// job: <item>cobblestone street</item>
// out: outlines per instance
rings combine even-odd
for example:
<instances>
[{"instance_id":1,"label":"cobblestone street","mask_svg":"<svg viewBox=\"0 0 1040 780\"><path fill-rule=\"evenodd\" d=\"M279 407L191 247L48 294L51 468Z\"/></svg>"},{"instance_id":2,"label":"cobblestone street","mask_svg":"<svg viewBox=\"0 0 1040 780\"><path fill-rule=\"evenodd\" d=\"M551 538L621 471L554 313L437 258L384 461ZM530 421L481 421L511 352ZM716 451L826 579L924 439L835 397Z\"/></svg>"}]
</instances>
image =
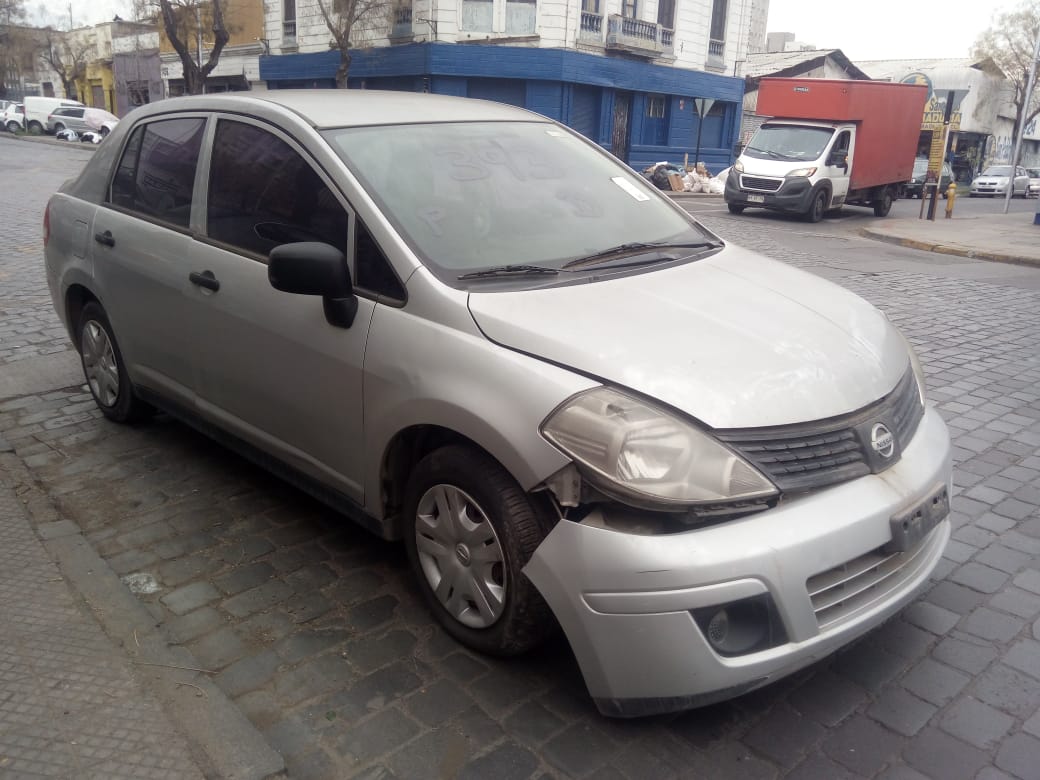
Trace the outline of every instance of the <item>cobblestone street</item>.
<instances>
[{"instance_id":1,"label":"cobblestone street","mask_svg":"<svg viewBox=\"0 0 1040 780\"><path fill-rule=\"evenodd\" d=\"M708 217L705 222L726 238L842 283L884 310L916 346L928 376L930 400L942 411L954 439L954 534L932 585L900 615L843 652L783 681L730 702L674 716L616 722L597 715L567 644L560 638L531 656L503 662L464 650L435 626L414 585L402 547L385 543L166 416L132 428L104 421L83 385L39 386L0 399L0 449L19 465L5 475L28 508L35 526L67 520L147 611L160 639L198 670L177 679L186 684L212 683L283 758L291 778L659 778L961 780L1038 780L1040 771L1040 285L1014 282L1038 269L1009 269L1007 277L967 278L951 260L886 245L884 254L900 262L869 271L815 251L780 248L772 226ZM71 349L45 288L40 227L46 197L89 158L86 151L0 139L0 154L19 187L0 188L0 373L11 375ZM8 715L12 688L0 655L0 778L17 729Z\"/></svg>"}]
</instances>

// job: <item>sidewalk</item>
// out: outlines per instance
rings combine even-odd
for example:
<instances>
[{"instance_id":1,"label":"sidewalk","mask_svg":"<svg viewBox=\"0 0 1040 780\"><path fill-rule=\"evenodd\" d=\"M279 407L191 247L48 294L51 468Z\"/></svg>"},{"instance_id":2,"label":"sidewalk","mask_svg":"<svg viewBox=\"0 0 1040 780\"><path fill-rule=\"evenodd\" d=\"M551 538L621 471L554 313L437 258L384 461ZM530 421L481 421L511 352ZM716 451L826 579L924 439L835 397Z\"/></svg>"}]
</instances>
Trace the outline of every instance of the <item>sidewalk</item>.
<instances>
[{"instance_id":1,"label":"sidewalk","mask_svg":"<svg viewBox=\"0 0 1040 780\"><path fill-rule=\"evenodd\" d=\"M991 214L980 216L944 218L940 212L935 221L915 219L898 219L878 220L860 231L864 236L916 249L993 261L1040 266L1040 225L1033 224L1033 214Z\"/></svg>"},{"instance_id":2,"label":"sidewalk","mask_svg":"<svg viewBox=\"0 0 1040 780\"><path fill-rule=\"evenodd\" d=\"M132 778L200 780L207 777L267 777L281 773L282 761L265 746L259 755L243 755L239 749L255 747L221 743L241 737L239 730L214 727L213 720L223 718L226 699L202 676L163 652L149 624L136 619L137 601L68 521L39 522L40 506L34 507L35 533L22 499L39 504L40 495L29 495L21 462L0 437L0 778L56 777L70 780ZM186 723L195 720L213 736L201 742ZM130 634L123 647L110 636L114 626ZM124 601L101 597L114 586L125 593Z\"/></svg>"}]
</instances>

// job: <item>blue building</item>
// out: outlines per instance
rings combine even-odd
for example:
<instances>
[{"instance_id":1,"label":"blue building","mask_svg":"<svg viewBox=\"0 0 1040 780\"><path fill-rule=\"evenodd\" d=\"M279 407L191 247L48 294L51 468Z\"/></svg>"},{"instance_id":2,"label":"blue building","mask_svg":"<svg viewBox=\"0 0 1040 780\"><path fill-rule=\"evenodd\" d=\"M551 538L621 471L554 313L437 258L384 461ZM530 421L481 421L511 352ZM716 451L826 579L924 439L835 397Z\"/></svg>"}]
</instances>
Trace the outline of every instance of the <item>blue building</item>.
<instances>
[{"instance_id":1,"label":"blue building","mask_svg":"<svg viewBox=\"0 0 1040 780\"><path fill-rule=\"evenodd\" d=\"M591 54L572 50L465 43L420 42L394 46L383 46L354 52L349 77L349 87L437 93L493 100L530 109L574 128L638 170L658 161L682 162L686 154L693 165L699 137L700 158L714 174L731 163L740 127L744 80L706 71L658 65L632 58ZM325 51L262 56L259 63L260 78L270 88L334 88L339 51ZM706 110L701 127L694 98L715 101Z\"/></svg>"}]
</instances>

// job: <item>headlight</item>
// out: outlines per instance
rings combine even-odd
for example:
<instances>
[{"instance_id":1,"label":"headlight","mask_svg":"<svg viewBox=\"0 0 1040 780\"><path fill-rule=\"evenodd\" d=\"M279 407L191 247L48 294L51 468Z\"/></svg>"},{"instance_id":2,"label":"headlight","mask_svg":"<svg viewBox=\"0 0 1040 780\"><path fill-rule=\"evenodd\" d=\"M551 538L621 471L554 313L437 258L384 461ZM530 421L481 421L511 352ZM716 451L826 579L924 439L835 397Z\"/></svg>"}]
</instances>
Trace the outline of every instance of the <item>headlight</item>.
<instances>
[{"instance_id":1,"label":"headlight","mask_svg":"<svg viewBox=\"0 0 1040 780\"><path fill-rule=\"evenodd\" d=\"M635 505L677 509L695 504L757 499L778 494L776 487L744 460L707 434L670 412L607 387L601 387L574 396L557 409L542 425L543 435L578 463L586 477L606 493Z\"/></svg>"},{"instance_id":2,"label":"headlight","mask_svg":"<svg viewBox=\"0 0 1040 780\"><path fill-rule=\"evenodd\" d=\"M905 345L918 388L919 397L922 407L926 402L926 384L924 371L916 352L912 345L903 333L896 327L896 332L900 335Z\"/></svg>"},{"instance_id":3,"label":"headlight","mask_svg":"<svg viewBox=\"0 0 1040 780\"><path fill-rule=\"evenodd\" d=\"M808 167L792 170L786 175L789 177L810 177L816 173L817 169L816 167Z\"/></svg>"},{"instance_id":4,"label":"headlight","mask_svg":"<svg viewBox=\"0 0 1040 780\"><path fill-rule=\"evenodd\" d=\"M734 164L733 169L739 173L744 173L744 167L741 161L738 159Z\"/></svg>"}]
</instances>

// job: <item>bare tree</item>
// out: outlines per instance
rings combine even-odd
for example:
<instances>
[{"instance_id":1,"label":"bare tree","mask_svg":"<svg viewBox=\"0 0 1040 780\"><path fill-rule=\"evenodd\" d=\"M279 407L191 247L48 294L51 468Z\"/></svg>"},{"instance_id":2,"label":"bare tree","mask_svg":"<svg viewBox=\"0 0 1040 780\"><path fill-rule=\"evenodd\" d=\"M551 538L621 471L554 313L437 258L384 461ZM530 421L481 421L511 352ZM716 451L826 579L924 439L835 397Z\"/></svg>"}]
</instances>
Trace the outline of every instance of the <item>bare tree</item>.
<instances>
[{"instance_id":1,"label":"bare tree","mask_svg":"<svg viewBox=\"0 0 1040 780\"><path fill-rule=\"evenodd\" d=\"M62 82L67 98L77 99L76 81L85 75L87 64L95 48L92 42L70 39L69 35L48 27L45 31L44 47L41 53L42 58L58 75Z\"/></svg>"},{"instance_id":2,"label":"bare tree","mask_svg":"<svg viewBox=\"0 0 1040 780\"><path fill-rule=\"evenodd\" d=\"M1015 108L1014 141L1024 113L1026 125L1040 113L1040 100L1026 94L1036 39L1040 31L1040 0L1024 0L1015 9L995 15L991 26L979 35L972 49L972 56L979 59L991 58L1002 71L1014 90L1013 103Z\"/></svg>"},{"instance_id":3,"label":"bare tree","mask_svg":"<svg viewBox=\"0 0 1040 780\"><path fill-rule=\"evenodd\" d=\"M23 51L26 40L23 29L17 24L25 18L24 0L0 0L0 98L6 98L9 89L19 83L24 59Z\"/></svg>"},{"instance_id":4,"label":"bare tree","mask_svg":"<svg viewBox=\"0 0 1040 780\"><path fill-rule=\"evenodd\" d=\"M199 94L203 92L206 78L215 68L223 50L230 39L230 33L224 18L224 0L158 0L159 12L165 34L181 60L186 94ZM202 32L205 25L213 35L213 43L205 63L201 62ZM196 49L194 57L190 46L194 42Z\"/></svg>"},{"instance_id":5,"label":"bare tree","mask_svg":"<svg viewBox=\"0 0 1040 780\"><path fill-rule=\"evenodd\" d=\"M320 9L325 22L340 53L340 62L336 72L336 87L346 89L352 59L351 48L358 48L375 37L385 34L389 28L394 7L391 0L317 0Z\"/></svg>"}]
</instances>

